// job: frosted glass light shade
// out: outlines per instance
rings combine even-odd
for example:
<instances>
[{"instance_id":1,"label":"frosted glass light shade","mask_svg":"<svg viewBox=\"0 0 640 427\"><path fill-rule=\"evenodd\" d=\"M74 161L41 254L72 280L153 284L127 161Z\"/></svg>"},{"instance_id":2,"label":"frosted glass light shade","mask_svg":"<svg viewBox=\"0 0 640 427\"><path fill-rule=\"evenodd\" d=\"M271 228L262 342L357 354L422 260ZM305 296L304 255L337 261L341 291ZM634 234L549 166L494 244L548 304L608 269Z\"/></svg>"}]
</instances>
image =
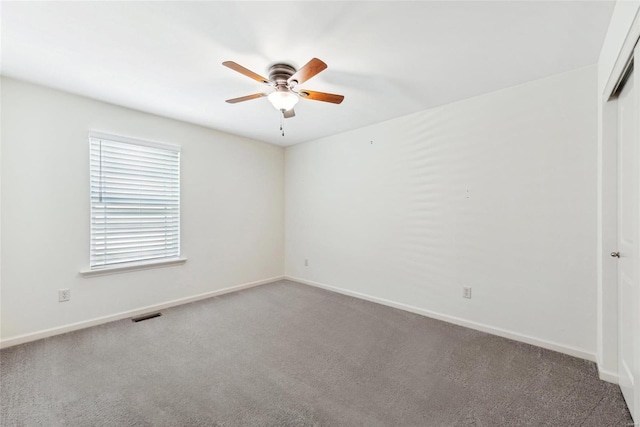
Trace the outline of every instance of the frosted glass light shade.
<instances>
[{"instance_id":1,"label":"frosted glass light shade","mask_svg":"<svg viewBox=\"0 0 640 427\"><path fill-rule=\"evenodd\" d=\"M286 91L276 91L268 95L268 99L277 110L283 110L287 111L294 107L299 100L298 96L293 93Z\"/></svg>"}]
</instances>

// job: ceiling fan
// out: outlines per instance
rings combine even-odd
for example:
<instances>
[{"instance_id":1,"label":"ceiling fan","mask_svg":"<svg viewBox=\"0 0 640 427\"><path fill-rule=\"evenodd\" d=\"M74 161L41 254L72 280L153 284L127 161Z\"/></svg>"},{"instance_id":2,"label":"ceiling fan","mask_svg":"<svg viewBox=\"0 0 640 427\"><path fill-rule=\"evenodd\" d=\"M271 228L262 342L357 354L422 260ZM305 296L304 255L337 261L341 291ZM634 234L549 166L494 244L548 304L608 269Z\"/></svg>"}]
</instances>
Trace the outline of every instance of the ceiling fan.
<instances>
[{"instance_id":1,"label":"ceiling fan","mask_svg":"<svg viewBox=\"0 0 640 427\"><path fill-rule=\"evenodd\" d=\"M328 67L321 59L314 58L298 70L287 64L279 63L269 67L269 79L265 78L232 61L228 61L221 63L225 66L257 81L272 87L276 90L269 93L264 92L226 100L227 103L238 103L267 96L274 107L281 112L284 118L290 118L295 116L294 106L301 98L338 104L343 101L345 96L296 88L300 85Z\"/></svg>"}]
</instances>

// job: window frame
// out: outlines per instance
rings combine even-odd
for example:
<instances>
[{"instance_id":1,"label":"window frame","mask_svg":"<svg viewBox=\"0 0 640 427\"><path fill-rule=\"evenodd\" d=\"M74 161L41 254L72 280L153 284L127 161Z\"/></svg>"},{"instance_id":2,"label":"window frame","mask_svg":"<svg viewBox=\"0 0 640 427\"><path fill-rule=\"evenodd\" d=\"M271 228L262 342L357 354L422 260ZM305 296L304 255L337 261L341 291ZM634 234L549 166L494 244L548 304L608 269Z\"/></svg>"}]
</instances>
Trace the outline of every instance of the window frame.
<instances>
[{"instance_id":1,"label":"window frame","mask_svg":"<svg viewBox=\"0 0 640 427\"><path fill-rule=\"evenodd\" d=\"M92 276L116 273L185 264L186 260L182 255L181 238L182 231L181 222L182 213L181 200L181 146L173 144L162 143L128 137L100 132L91 131L88 135L89 161L89 268L79 272L83 276ZM111 141L122 144L126 144L170 151L178 153L177 167L178 201L177 205L178 209L177 255L151 259L143 259L124 262L114 262L101 265L93 265L91 261L94 248L94 230L93 225L94 203L92 196L91 172L95 173L91 161L91 147L95 139Z\"/></svg>"}]
</instances>

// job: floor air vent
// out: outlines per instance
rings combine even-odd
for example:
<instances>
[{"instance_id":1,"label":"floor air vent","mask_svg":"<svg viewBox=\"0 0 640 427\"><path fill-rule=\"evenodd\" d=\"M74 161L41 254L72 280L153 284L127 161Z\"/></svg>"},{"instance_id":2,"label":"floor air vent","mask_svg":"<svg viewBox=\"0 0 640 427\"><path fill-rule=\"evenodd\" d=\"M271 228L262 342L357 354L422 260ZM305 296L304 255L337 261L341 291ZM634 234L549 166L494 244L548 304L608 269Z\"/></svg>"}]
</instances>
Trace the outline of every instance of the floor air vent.
<instances>
[{"instance_id":1,"label":"floor air vent","mask_svg":"<svg viewBox=\"0 0 640 427\"><path fill-rule=\"evenodd\" d=\"M132 318L133 323L134 322L138 322L154 318L159 317L163 314L159 312L155 313L147 314L144 315Z\"/></svg>"}]
</instances>

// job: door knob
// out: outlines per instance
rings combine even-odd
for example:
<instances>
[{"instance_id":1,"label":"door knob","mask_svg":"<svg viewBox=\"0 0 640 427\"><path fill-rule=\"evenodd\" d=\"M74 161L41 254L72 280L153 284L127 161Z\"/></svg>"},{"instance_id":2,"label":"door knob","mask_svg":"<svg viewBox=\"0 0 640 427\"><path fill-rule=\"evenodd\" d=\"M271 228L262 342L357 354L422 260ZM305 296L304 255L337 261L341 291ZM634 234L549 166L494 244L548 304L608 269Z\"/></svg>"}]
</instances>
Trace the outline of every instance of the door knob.
<instances>
[{"instance_id":1,"label":"door knob","mask_svg":"<svg viewBox=\"0 0 640 427\"><path fill-rule=\"evenodd\" d=\"M612 257L620 258L620 253L618 252L613 252L610 254L611 256Z\"/></svg>"}]
</instances>

